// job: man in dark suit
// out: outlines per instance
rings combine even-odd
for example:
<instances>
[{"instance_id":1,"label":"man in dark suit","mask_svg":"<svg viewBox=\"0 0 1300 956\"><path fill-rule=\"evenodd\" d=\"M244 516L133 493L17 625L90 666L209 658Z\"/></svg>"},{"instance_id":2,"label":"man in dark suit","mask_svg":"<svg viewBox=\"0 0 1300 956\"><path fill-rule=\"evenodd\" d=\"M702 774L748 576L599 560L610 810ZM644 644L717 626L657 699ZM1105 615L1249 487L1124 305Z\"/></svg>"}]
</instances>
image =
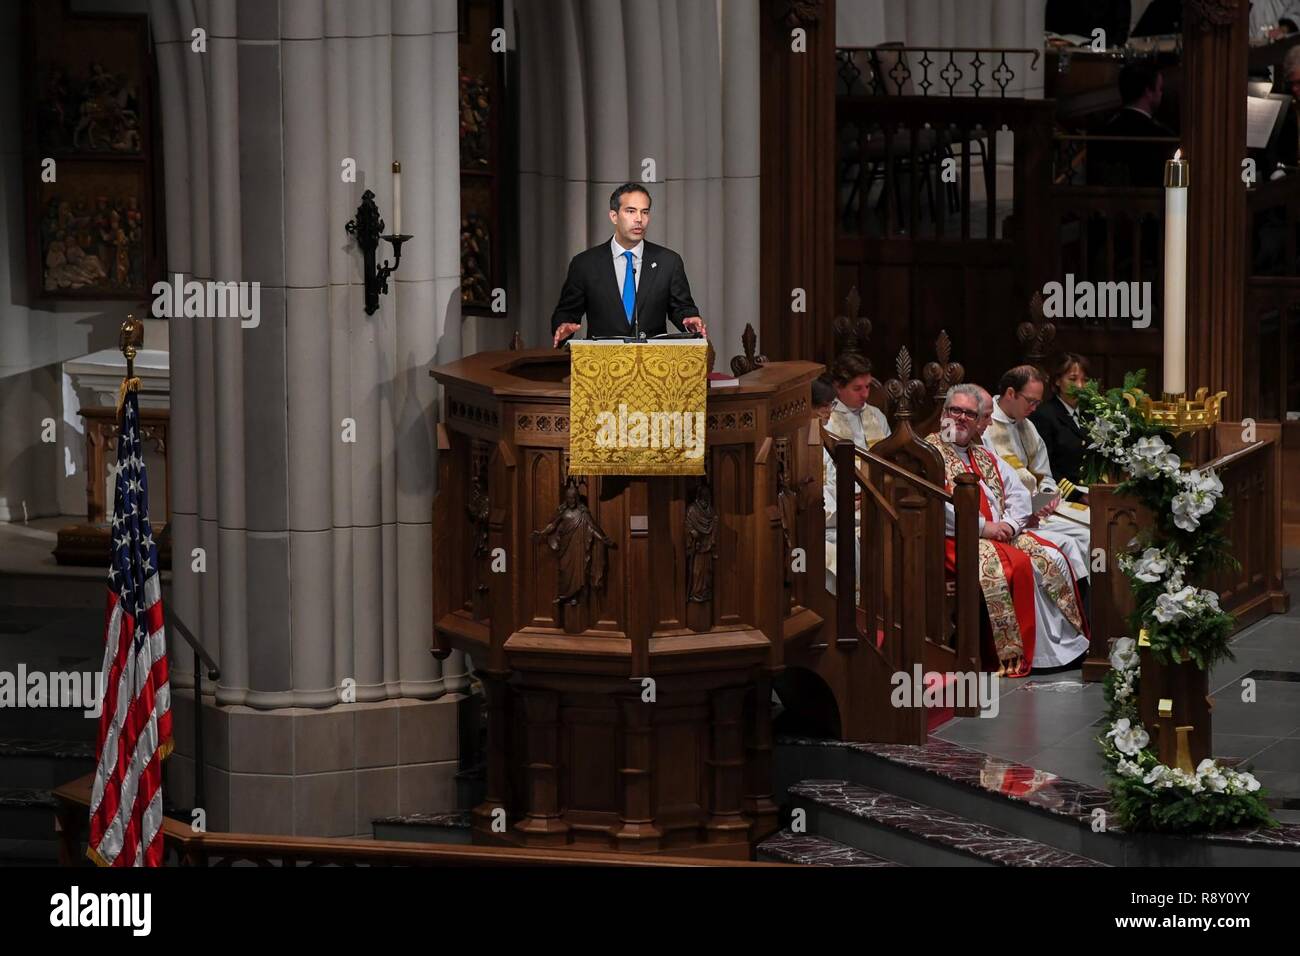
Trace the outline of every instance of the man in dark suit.
<instances>
[{"instance_id":1,"label":"man in dark suit","mask_svg":"<svg viewBox=\"0 0 1300 956\"><path fill-rule=\"evenodd\" d=\"M1115 141L1093 140L1089 148L1090 156L1089 182L1096 185L1156 187L1163 185L1164 162L1173 156L1175 145L1171 143L1133 142L1132 138L1175 137L1176 133L1155 119L1163 98L1163 77L1158 68L1149 62L1137 61L1125 65L1120 71L1118 83L1123 106L1099 132L1101 136L1129 138Z\"/></svg>"},{"instance_id":2,"label":"man in dark suit","mask_svg":"<svg viewBox=\"0 0 1300 956\"><path fill-rule=\"evenodd\" d=\"M707 331L692 297L681 258L676 252L643 239L649 222L651 199L645 188L634 183L624 183L611 194L609 218L615 229L612 240L580 253L572 258L560 297L552 318L555 347L579 331L585 313L590 337L633 335L634 324L648 337L666 332L669 319L679 328L705 335Z\"/></svg>"}]
</instances>

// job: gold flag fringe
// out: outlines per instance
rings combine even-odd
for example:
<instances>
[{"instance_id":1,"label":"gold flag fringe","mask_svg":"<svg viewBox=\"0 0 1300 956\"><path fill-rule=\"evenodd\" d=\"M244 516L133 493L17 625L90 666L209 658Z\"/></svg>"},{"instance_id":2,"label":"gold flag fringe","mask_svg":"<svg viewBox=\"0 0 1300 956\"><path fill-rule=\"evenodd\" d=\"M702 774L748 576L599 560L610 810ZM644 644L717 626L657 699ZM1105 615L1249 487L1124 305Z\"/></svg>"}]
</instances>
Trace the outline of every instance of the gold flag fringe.
<instances>
[{"instance_id":1,"label":"gold flag fringe","mask_svg":"<svg viewBox=\"0 0 1300 956\"><path fill-rule=\"evenodd\" d=\"M116 406L117 416L120 418L127 393L130 391L139 391L141 386L141 379L138 377L132 377L123 379L119 389L119 394Z\"/></svg>"}]
</instances>

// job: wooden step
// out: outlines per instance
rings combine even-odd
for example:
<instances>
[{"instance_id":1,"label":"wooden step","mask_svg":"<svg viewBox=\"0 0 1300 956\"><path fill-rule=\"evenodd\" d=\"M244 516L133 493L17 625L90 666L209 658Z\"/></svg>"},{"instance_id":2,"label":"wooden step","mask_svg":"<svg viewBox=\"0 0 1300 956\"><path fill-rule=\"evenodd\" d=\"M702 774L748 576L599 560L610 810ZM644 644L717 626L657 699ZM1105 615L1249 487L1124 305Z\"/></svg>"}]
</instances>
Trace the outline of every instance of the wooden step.
<instances>
[{"instance_id":1,"label":"wooden step","mask_svg":"<svg viewBox=\"0 0 1300 956\"><path fill-rule=\"evenodd\" d=\"M789 788L792 809L806 811L808 831L906 865L959 865L968 866L1093 867L1105 864L941 810L844 780L804 780Z\"/></svg>"}]
</instances>

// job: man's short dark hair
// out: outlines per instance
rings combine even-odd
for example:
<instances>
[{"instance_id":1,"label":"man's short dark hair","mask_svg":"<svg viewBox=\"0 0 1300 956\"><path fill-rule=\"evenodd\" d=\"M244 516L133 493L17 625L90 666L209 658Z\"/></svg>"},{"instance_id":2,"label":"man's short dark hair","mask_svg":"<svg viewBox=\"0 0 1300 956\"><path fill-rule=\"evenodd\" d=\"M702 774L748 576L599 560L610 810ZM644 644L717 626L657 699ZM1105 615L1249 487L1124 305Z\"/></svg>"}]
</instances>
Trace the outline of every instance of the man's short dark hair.
<instances>
[{"instance_id":1,"label":"man's short dark hair","mask_svg":"<svg viewBox=\"0 0 1300 956\"><path fill-rule=\"evenodd\" d=\"M1008 370L1001 378L997 386L997 395L1004 395L1009 388L1019 393L1031 380L1046 384L1042 373L1034 365L1019 365Z\"/></svg>"},{"instance_id":2,"label":"man's short dark hair","mask_svg":"<svg viewBox=\"0 0 1300 956\"><path fill-rule=\"evenodd\" d=\"M1124 65L1119 72L1118 83L1121 99L1124 105L1130 104L1141 98L1146 91L1155 88L1160 70L1150 62L1136 61Z\"/></svg>"},{"instance_id":3,"label":"man's short dark hair","mask_svg":"<svg viewBox=\"0 0 1300 956\"><path fill-rule=\"evenodd\" d=\"M849 351L840 354L833 363L829 371L830 376L833 382L840 387L845 387L854 379L871 373L872 367L870 360L860 353Z\"/></svg>"},{"instance_id":4,"label":"man's short dark hair","mask_svg":"<svg viewBox=\"0 0 1300 956\"><path fill-rule=\"evenodd\" d=\"M630 192L638 192L647 195L647 206L650 206L650 195L647 189L642 185L631 182L626 182L616 188L611 195L610 200L610 210L617 212L621 205L621 200L623 195Z\"/></svg>"}]
</instances>

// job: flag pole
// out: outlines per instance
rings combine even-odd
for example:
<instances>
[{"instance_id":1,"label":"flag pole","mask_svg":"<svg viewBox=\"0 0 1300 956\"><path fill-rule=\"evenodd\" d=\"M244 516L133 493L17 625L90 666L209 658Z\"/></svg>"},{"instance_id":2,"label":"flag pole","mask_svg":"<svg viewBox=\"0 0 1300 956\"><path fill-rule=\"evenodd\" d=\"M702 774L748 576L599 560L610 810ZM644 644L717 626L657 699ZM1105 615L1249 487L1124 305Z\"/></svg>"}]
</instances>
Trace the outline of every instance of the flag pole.
<instances>
[{"instance_id":1,"label":"flag pole","mask_svg":"<svg viewBox=\"0 0 1300 956\"><path fill-rule=\"evenodd\" d=\"M127 391L139 389L140 383L134 372L134 360L139 351L143 349L144 341L144 330L142 322L136 319L133 313L128 313L119 330L119 347L126 359L126 373L120 388L117 406L118 417L120 418Z\"/></svg>"}]
</instances>

